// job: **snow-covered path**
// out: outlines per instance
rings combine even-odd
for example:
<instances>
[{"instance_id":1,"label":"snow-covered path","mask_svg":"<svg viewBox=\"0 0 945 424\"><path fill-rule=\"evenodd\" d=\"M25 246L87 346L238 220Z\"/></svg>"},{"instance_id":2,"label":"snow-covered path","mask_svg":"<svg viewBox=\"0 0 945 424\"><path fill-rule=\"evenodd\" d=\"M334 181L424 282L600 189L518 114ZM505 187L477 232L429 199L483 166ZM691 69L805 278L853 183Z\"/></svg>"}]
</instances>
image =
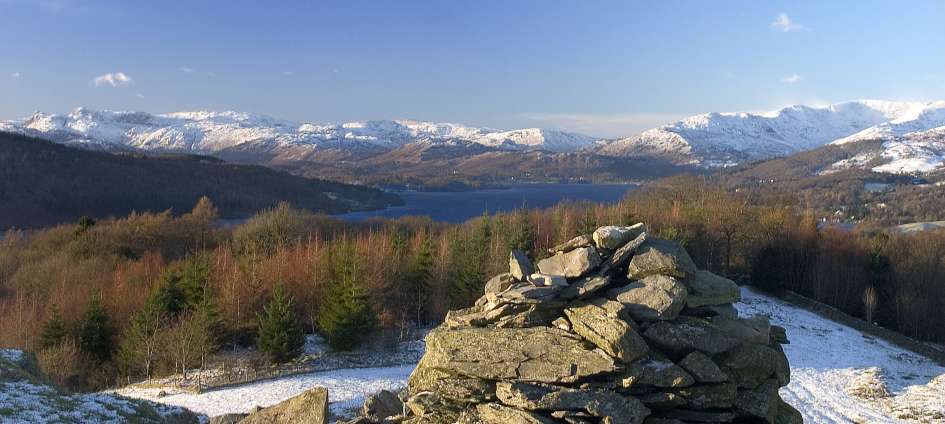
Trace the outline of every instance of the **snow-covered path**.
<instances>
[{"instance_id":1,"label":"snow-covered path","mask_svg":"<svg viewBox=\"0 0 945 424\"><path fill-rule=\"evenodd\" d=\"M945 369L926 358L784 302L761 294L749 288L742 288L743 301L736 306L741 316L767 315L773 323L786 328L790 343L784 349L792 368L791 383L781 390L782 397L802 413L806 423L887 423L910 422L899 418L910 418L914 421L945 423L945 378L936 379L931 385L930 380L945 373ZM870 401L847 394L848 385L872 366L881 368L885 377L884 382L894 397Z\"/></svg>"},{"instance_id":2,"label":"snow-covered path","mask_svg":"<svg viewBox=\"0 0 945 424\"><path fill-rule=\"evenodd\" d=\"M407 378L415 366L411 366L344 369L292 376L210 391L199 394L179 393L157 398L158 389L146 389L118 390L119 394L130 397L146 399L162 403L184 407L194 412L211 416L233 413L245 413L257 406L266 407L280 402L315 387L327 387L333 411L360 406L366 395L385 389L397 389L405 386Z\"/></svg>"}]
</instances>

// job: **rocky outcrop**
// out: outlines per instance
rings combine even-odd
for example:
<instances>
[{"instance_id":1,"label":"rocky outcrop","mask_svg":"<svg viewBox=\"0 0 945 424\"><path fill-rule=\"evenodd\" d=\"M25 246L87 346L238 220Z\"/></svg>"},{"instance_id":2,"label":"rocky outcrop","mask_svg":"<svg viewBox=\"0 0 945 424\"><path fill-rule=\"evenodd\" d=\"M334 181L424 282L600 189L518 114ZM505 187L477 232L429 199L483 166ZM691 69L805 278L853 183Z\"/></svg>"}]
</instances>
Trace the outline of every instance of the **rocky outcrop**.
<instances>
[{"instance_id":1,"label":"rocky outcrop","mask_svg":"<svg viewBox=\"0 0 945 424\"><path fill-rule=\"evenodd\" d=\"M643 224L625 227L608 226L550 249L550 256L537 262L537 273L523 252L510 253L509 272L489 280L484 295L470 308L450 312L444 324L427 335L427 351L410 378L406 397L407 415L392 417L364 414L370 422L439 423L645 423L728 422L801 423L800 414L780 399L777 389L789 383L790 369L780 345L787 342L787 335L762 317L740 318L731 303L739 300L739 288L728 279L698 269L681 244L647 237Z\"/></svg>"},{"instance_id":2,"label":"rocky outcrop","mask_svg":"<svg viewBox=\"0 0 945 424\"><path fill-rule=\"evenodd\" d=\"M242 424L296 423L301 424L327 424L329 419L328 410L328 389L317 387L275 405L264 408L249 415L239 423Z\"/></svg>"}]
</instances>

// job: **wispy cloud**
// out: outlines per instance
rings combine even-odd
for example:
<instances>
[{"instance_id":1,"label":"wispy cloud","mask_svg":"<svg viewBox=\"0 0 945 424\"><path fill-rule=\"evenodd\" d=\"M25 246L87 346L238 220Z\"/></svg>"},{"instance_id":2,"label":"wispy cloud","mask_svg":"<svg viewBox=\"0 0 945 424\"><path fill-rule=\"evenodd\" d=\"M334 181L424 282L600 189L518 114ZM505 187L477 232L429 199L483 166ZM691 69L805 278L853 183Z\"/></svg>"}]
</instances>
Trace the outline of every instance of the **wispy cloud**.
<instances>
[{"instance_id":1,"label":"wispy cloud","mask_svg":"<svg viewBox=\"0 0 945 424\"><path fill-rule=\"evenodd\" d=\"M135 96L136 97L140 99L144 99L146 97L141 93L136 93Z\"/></svg>"},{"instance_id":2,"label":"wispy cloud","mask_svg":"<svg viewBox=\"0 0 945 424\"><path fill-rule=\"evenodd\" d=\"M786 13L780 13L770 24L771 30L775 31L786 32L797 31L805 28L804 26L793 21L791 19Z\"/></svg>"},{"instance_id":3,"label":"wispy cloud","mask_svg":"<svg viewBox=\"0 0 945 424\"><path fill-rule=\"evenodd\" d=\"M99 75L90 83L96 87L111 87L120 88L129 87L135 84L135 80L123 72L110 72L104 75Z\"/></svg>"},{"instance_id":4,"label":"wispy cloud","mask_svg":"<svg viewBox=\"0 0 945 424\"><path fill-rule=\"evenodd\" d=\"M293 76L294 74L294 72L292 71L284 71L281 73L285 76Z\"/></svg>"},{"instance_id":5,"label":"wispy cloud","mask_svg":"<svg viewBox=\"0 0 945 424\"><path fill-rule=\"evenodd\" d=\"M790 75L781 79L782 84L783 83L792 84L802 81L802 77L799 75L795 73L795 74Z\"/></svg>"},{"instance_id":6,"label":"wispy cloud","mask_svg":"<svg viewBox=\"0 0 945 424\"><path fill-rule=\"evenodd\" d=\"M181 72L186 73L193 73L195 70L193 68L189 67L180 67L177 69Z\"/></svg>"},{"instance_id":7,"label":"wispy cloud","mask_svg":"<svg viewBox=\"0 0 945 424\"><path fill-rule=\"evenodd\" d=\"M11 78L16 79L18 79L23 75L19 72L14 72L11 74Z\"/></svg>"},{"instance_id":8,"label":"wispy cloud","mask_svg":"<svg viewBox=\"0 0 945 424\"><path fill-rule=\"evenodd\" d=\"M655 113L598 114L538 113L528 113L520 116L525 119L536 122L540 126L548 127L600 137L610 138L625 137L633 135L645 130L680 119L687 115Z\"/></svg>"}]
</instances>

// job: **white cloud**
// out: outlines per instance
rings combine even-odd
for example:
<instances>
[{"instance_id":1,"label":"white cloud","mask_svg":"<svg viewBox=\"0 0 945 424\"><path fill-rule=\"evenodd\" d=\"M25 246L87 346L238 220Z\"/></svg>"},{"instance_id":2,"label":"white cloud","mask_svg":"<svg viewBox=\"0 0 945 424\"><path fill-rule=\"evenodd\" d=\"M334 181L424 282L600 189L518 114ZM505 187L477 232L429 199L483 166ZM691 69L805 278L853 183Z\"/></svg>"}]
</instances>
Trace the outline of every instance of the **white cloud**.
<instances>
[{"instance_id":1,"label":"white cloud","mask_svg":"<svg viewBox=\"0 0 945 424\"><path fill-rule=\"evenodd\" d=\"M780 13L770 24L770 28L774 31L789 32L803 29L805 27L791 20L789 16L785 13Z\"/></svg>"},{"instance_id":2,"label":"white cloud","mask_svg":"<svg viewBox=\"0 0 945 424\"><path fill-rule=\"evenodd\" d=\"M793 84L798 82L802 80L801 76L795 73L795 74L790 75L781 79L781 83Z\"/></svg>"},{"instance_id":3,"label":"white cloud","mask_svg":"<svg viewBox=\"0 0 945 424\"><path fill-rule=\"evenodd\" d=\"M182 67L178 68L178 70L184 73L193 73L195 70L193 68L187 67Z\"/></svg>"},{"instance_id":4,"label":"white cloud","mask_svg":"<svg viewBox=\"0 0 945 424\"><path fill-rule=\"evenodd\" d=\"M598 114L582 114L528 113L520 116L526 120L535 121L538 125L548 127L600 137L610 138L627 137L648 129L662 125L685 117L685 115L654 113Z\"/></svg>"},{"instance_id":5,"label":"white cloud","mask_svg":"<svg viewBox=\"0 0 945 424\"><path fill-rule=\"evenodd\" d=\"M99 76L93 79L90 83L96 87L102 87L109 86L118 88L122 88L134 85L135 83L131 77L122 72L115 72Z\"/></svg>"},{"instance_id":6,"label":"white cloud","mask_svg":"<svg viewBox=\"0 0 945 424\"><path fill-rule=\"evenodd\" d=\"M13 79L17 79L21 77L23 75L19 72L13 72L11 75L11 76Z\"/></svg>"},{"instance_id":7,"label":"white cloud","mask_svg":"<svg viewBox=\"0 0 945 424\"><path fill-rule=\"evenodd\" d=\"M145 97L144 95L140 93L136 93L135 96L136 97L140 99L144 99Z\"/></svg>"},{"instance_id":8,"label":"white cloud","mask_svg":"<svg viewBox=\"0 0 945 424\"><path fill-rule=\"evenodd\" d=\"M285 76L293 76L294 74L294 72L292 71L284 71L281 73Z\"/></svg>"}]
</instances>

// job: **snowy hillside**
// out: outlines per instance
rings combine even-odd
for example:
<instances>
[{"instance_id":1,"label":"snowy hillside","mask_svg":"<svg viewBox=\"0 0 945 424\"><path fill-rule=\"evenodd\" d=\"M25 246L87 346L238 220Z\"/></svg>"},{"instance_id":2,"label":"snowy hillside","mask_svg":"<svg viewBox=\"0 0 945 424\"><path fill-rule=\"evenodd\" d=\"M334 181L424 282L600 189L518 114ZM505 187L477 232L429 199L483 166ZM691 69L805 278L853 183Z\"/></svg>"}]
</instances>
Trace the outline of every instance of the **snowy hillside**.
<instances>
[{"instance_id":1,"label":"snowy hillside","mask_svg":"<svg viewBox=\"0 0 945 424\"><path fill-rule=\"evenodd\" d=\"M791 344L783 346L792 367L791 383L781 390L782 397L802 413L806 423L889 423L912 422L928 423L945 422L945 369L926 358L784 302L758 293L750 288L743 288L741 302L736 305L741 316L766 315L775 324L785 328ZM123 389L119 394L190 408L195 412L211 416L226 413L244 412L257 405L271 405L317 386L328 387L333 412L357 406L367 395L382 389L403 387L413 366L376 368L342 369L283 378L209 391L200 394L176 393L163 397L157 397L158 389ZM863 393L881 394L872 399ZM884 389L889 392L889 396L881 396Z\"/></svg>"},{"instance_id":2,"label":"snowy hillside","mask_svg":"<svg viewBox=\"0 0 945 424\"><path fill-rule=\"evenodd\" d=\"M709 167L730 166L750 160L786 155L822 146L834 142L840 143L872 139L886 139L945 125L945 101L925 103L861 100L820 107L792 106L766 113L711 113L695 116L645 131L638 135L601 144L597 151L603 154L621 156L655 155L681 163L689 163Z\"/></svg>"},{"instance_id":3,"label":"snowy hillside","mask_svg":"<svg viewBox=\"0 0 945 424\"><path fill-rule=\"evenodd\" d=\"M414 142L465 141L496 147L515 149L541 149L560 152L576 151L593 143L593 138L576 134L534 128L509 131L464 126L459 124L412 121L374 121L325 124L299 123L239 112L184 112L156 115L140 112L97 111L79 107L69 114L61 115L37 113L26 119L0 123L0 130L20 132L51 139L58 142L84 145L88 147L126 147L145 150L213 153L232 148L259 153L274 152L287 147L315 147L327 144L365 143L385 147L395 147Z\"/></svg>"}]
</instances>

